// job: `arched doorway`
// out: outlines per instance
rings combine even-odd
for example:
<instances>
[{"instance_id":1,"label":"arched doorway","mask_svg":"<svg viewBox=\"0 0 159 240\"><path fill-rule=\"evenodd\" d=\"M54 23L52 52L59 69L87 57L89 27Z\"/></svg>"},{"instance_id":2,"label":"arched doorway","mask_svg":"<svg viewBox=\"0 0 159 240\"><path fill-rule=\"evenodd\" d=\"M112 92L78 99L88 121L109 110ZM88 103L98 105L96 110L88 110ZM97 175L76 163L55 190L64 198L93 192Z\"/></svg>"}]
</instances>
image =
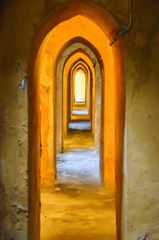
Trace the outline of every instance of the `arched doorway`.
<instances>
[{"instance_id":1,"label":"arched doorway","mask_svg":"<svg viewBox=\"0 0 159 240\"><path fill-rule=\"evenodd\" d=\"M99 114L97 119L93 119L94 117L93 115L92 118L92 132L94 135L94 129L96 129L95 140L95 144L99 150L99 143L100 141L99 130L101 118L100 120L101 113L99 111L101 108L100 98L101 94L101 72L99 64L95 54L94 53L87 45L89 44L82 39L76 38L75 40L74 38L74 43L67 43L69 44L60 55L60 57L57 61L56 78L56 89L58 89L56 96L57 100L57 104L61 106L62 104L62 98L65 106L65 107L62 112L58 107L56 113L56 118L58 122L56 131L58 132L57 139L56 137L57 152L62 152L62 146L64 131L66 134L67 128L67 118L64 117L67 111L66 112L67 105L65 101L66 96L62 97L62 93L63 91L65 95L65 84L64 82L65 76L68 70L67 65L67 61L69 61L68 66L73 64L77 59L80 60L81 58L91 66L92 71L92 75L91 77L93 82L91 83L95 83L95 79L98 86L96 94L97 97L98 95L98 101L93 102L91 106L98 110ZM94 75L94 71L95 69L96 76ZM61 131L62 129L62 124L63 126L63 131ZM64 69L64 65L66 69L65 71ZM71 58L73 60L70 62ZM95 93L92 94L95 95ZM94 89L95 91L95 86ZM92 98L93 100L93 95Z\"/></svg>"},{"instance_id":2,"label":"arched doorway","mask_svg":"<svg viewBox=\"0 0 159 240\"><path fill-rule=\"evenodd\" d=\"M95 95L95 72L93 67L93 63L89 56L85 53L80 51L76 51L78 52L73 53L67 60L64 67L63 74L64 78L63 79L63 83L64 99L68 99L67 98L67 90L64 89L67 89L68 81L68 77L66 73L69 72L69 67L72 66L73 66L72 72L75 69L80 65L81 66L88 72L89 78L88 76L89 81L89 85L91 81L92 83L92 97L90 98L94 99ZM63 99L64 104L63 111L63 115L64 123L63 121L64 127L63 125L64 132L64 136L67 132L68 124L68 120L66 115L67 109L67 100L65 102ZM94 134L94 115L92 117L92 131ZM89 101L88 105L89 113L90 111L90 107L94 108L95 103L92 103L92 107ZM88 91L87 96L89 93ZM94 111L92 112L94 113ZM90 89L89 90L90 92ZM97 129L97 126L96 127Z\"/></svg>"},{"instance_id":3,"label":"arched doorway","mask_svg":"<svg viewBox=\"0 0 159 240\"><path fill-rule=\"evenodd\" d=\"M40 156L45 152L47 161L45 169L50 171L41 174L46 174L49 183L53 181L55 173L55 166L52 162L52 159L55 159L55 133L48 142L41 142L41 123L45 122L45 126L49 126L49 131L55 132L54 120L55 118L54 97L55 67L58 56L67 43L76 37L79 36L89 42L94 48L97 53L98 57L102 59L103 83L104 94L103 99L103 121L102 125L103 129L102 145L103 182L107 187L111 186L114 190L116 195L116 205L117 235L119 240L121 236L121 210L122 188L122 167L124 116L124 93L123 72L122 49L121 39L110 47L111 36L120 28L116 22L109 13L105 11L101 8L89 1L82 2L78 1L73 1L65 5L50 17L44 26L42 26L41 31L38 36L32 57L32 62L29 86L29 174L29 239L39 239L39 235L40 231L39 226L40 221L39 217L40 211L40 177L39 173L40 165ZM45 113L40 113L40 94L43 94L43 101L45 98L45 103L53 102L53 108L45 108L45 112L49 111L50 120L41 121ZM49 46L54 46L54 55L51 54L51 50ZM51 87L49 98L47 93ZM67 37L63 34L67 30ZM42 78L42 73L44 74L46 78ZM51 86L48 85L51 78ZM44 91L40 91L41 85ZM41 66L48 66L45 69ZM47 136L49 133L44 131ZM80 22L80 29L78 27ZM90 30L92 34L90 35Z\"/></svg>"}]
</instances>

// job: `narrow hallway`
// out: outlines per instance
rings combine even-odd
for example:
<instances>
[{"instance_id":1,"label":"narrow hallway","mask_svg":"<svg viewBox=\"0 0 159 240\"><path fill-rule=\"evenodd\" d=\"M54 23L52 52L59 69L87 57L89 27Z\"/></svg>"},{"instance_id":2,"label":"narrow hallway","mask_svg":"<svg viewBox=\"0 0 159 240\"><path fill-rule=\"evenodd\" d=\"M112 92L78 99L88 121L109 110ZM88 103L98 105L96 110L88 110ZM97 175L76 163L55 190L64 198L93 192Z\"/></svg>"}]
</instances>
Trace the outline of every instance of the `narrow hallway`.
<instances>
[{"instance_id":1,"label":"narrow hallway","mask_svg":"<svg viewBox=\"0 0 159 240\"><path fill-rule=\"evenodd\" d=\"M120 0L0 0L0 149L0 240L87 240L91 239L100 240L159 240L159 0L146 1ZM84 121L85 125L78 123Z\"/></svg>"},{"instance_id":2,"label":"narrow hallway","mask_svg":"<svg viewBox=\"0 0 159 240\"><path fill-rule=\"evenodd\" d=\"M90 239L95 240L102 240L106 239L111 240L116 240L116 235L114 227L115 218L114 213L114 196L111 190L107 190L103 189L100 182L99 165L99 153L94 148L94 140L90 130L89 124L85 122L84 124L78 123L71 123L69 133L64 142L64 153L57 156L57 182L54 188L46 189L42 191L41 198L42 205L41 212L41 240L79 240L77 239L86 240Z\"/></svg>"}]
</instances>

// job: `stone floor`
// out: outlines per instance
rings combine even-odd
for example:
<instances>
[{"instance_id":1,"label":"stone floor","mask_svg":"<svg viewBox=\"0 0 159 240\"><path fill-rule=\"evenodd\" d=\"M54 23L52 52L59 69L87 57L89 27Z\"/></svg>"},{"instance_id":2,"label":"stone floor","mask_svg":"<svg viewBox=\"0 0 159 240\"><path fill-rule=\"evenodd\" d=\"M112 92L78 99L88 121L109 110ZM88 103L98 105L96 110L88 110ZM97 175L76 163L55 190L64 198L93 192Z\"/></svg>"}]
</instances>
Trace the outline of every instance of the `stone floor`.
<instances>
[{"instance_id":1,"label":"stone floor","mask_svg":"<svg viewBox=\"0 0 159 240\"><path fill-rule=\"evenodd\" d=\"M76 152L78 150L94 149L94 138L92 136L90 131L84 131L70 130L70 134L68 136L66 140L65 138L64 145L64 152L70 151L72 150Z\"/></svg>"},{"instance_id":2,"label":"stone floor","mask_svg":"<svg viewBox=\"0 0 159 240\"><path fill-rule=\"evenodd\" d=\"M91 128L91 121L77 121L73 122L70 122L69 125L69 129L84 130L90 130Z\"/></svg>"},{"instance_id":3,"label":"stone floor","mask_svg":"<svg viewBox=\"0 0 159 240\"><path fill-rule=\"evenodd\" d=\"M101 188L99 170L99 153L93 149L94 142L90 131L80 131L72 130L65 140L65 149L64 153L58 155L57 172L57 181L56 185L49 189L43 189L41 195L42 208L41 209L41 240L90 240L88 239L97 240L115 240L115 226L114 203L114 196L111 190Z\"/></svg>"}]
</instances>

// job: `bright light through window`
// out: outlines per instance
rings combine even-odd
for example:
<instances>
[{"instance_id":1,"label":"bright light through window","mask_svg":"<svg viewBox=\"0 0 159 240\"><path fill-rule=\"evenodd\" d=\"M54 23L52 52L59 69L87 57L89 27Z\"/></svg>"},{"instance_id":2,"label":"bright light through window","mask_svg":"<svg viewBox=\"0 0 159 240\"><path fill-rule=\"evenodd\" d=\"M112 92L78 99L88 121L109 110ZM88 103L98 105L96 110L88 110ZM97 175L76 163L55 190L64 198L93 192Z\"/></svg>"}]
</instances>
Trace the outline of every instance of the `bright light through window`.
<instances>
[{"instance_id":1,"label":"bright light through window","mask_svg":"<svg viewBox=\"0 0 159 240\"><path fill-rule=\"evenodd\" d=\"M85 102L85 98L86 96L85 97L86 92L85 94L86 86L86 77L84 71L80 69L81 70L79 70L75 73L74 84L75 98L75 102Z\"/></svg>"}]
</instances>

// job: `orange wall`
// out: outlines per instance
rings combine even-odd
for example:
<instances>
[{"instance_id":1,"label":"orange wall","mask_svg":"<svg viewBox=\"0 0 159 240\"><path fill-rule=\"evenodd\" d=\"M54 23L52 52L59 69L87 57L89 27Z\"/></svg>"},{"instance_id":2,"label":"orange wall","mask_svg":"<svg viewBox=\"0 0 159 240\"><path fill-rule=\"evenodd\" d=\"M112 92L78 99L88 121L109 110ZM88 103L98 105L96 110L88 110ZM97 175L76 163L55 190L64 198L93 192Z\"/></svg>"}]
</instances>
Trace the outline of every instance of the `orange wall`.
<instances>
[{"instance_id":1,"label":"orange wall","mask_svg":"<svg viewBox=\"0 0 159 240\"><path fill-rule=\"evenodd\" d=\"M41 171L42 175L42 180L46 173L48 177L51 181L50 184L54 178L56 161L52 161L55 157L55 85L55 71L58 57L64 48L76 38L77 36L90 44L97 53L99 62L104 64L100 66L103 67L103 99L102 104L103 112L102 133L103 131L102 142L102 163L103 181L106 187L110 187L115 192L116 190L116 204L119 209L116 211L118 222L118 238L120 238L121 199L122 189L122 171L119 172L118 169L122 170L122 156L123 124L120 117L124 112L123 97L123 86L122 57L121 45L120 40L111 47L110 43L113 33L118 30L118 26L109 13L92 6L93 11L90 11L91 5L86 6L78 0L74 7L74 2L60 12L52 18L42 30L41 35L41 40L43 40L37 55L35 69L35 77L40 85L47 89L49 94L42 95L42 90L40 93L40 99L48 103L48 109L45 109L48 115L41 124L41 132L44 137L41 139L43 148L47 147L47 159L42 160L48 162L42 166L48 168ZM48 128L48 131L45 131L45 124ZM41 107L42 116L44 113ZM81 14L77 12L81 10Z\"/></svg>"},{"instance_id":2,"label":"orange wall","mask_svg":"<svg viewBox=\"0 0 159 240\"><path fill-rule=\"evenodd\" d=\"M117 93L115 93L121 90L116 88L117 83L116 82L118 78L120 82L121 72L117 75L117 71L115 68L115 56L118 52L116 46L112 48L109 45L109 40L105 36L104 32L95 24L93 22L82 16L77 16L67 21L66 21L58 25L48 34L43 42L39 52L38 60L39 66L39 82L49 89L48 102L49 100L48 111L49 115L47 116L53 116L54 112L54 106L52 106L54 91L55 73L52 69L56 69L56 61L59 54L64 45L76 36L80 36L90 42L98 51L103 61L104 68L104 72L103 77L104 85L107 86L103 92L104 98L103 104L104 104L104 120L103 125L104 135L103 139L104 143L103 148L104 181L108 185L115 185L115 164L116 154L115 137L116 111L117 101L116 97ZM49 117L49 129L48 136L43 140L48 142L47 143L43 143L44 147L46 144L48 147L48 153L51 158L55 155L52 147L54 144L50 147L50 141L48 141L49 136L54 132L54 125L53 118ZM120 64L117 63L116 67L120 68ZM51 159L50 158L49 162L52 166ZM67 36L65 34L67 28ZM90 30L92 33L90 36ZM53 48L52 46L57 46ZM109 169L109 171L105 169Z\"/></svg>"}]
</instances>

